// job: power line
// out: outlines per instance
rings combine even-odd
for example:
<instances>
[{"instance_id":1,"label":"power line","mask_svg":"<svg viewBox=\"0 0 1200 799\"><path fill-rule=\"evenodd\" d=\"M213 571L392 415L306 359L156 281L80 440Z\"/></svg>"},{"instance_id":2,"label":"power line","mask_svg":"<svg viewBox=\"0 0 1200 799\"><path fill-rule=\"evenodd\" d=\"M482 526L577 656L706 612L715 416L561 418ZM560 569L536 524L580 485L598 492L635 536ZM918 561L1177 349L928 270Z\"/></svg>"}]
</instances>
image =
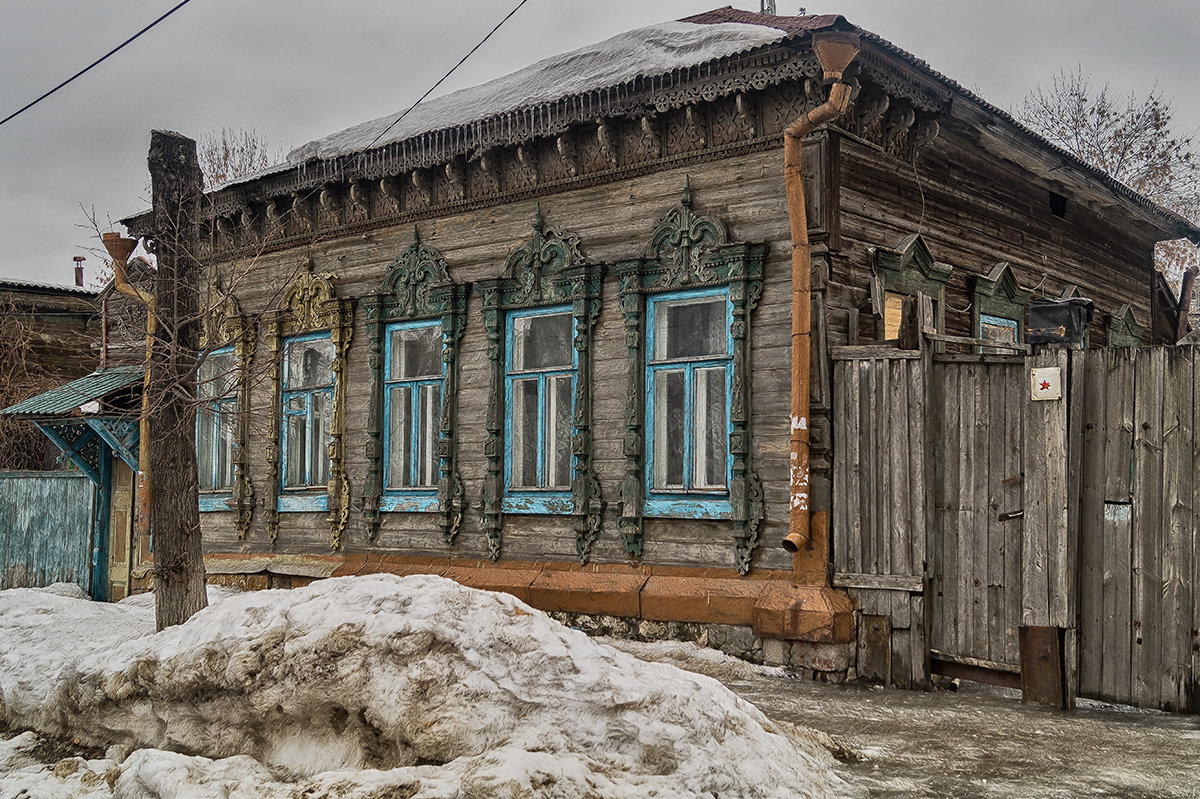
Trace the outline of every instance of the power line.
<instances>
[{"instance_id":1,"label":"power line","mask_svg":"<svg viewBox=\"0 0 1200 799\"><path fill-rule=\"evenodd\" d=\"M191 1L192 0L182 0L178 4L94 62L15 112L0 121L1 126L52 95L106 60L127 46Z\"/></svg>"},{"instance_id":2,"label":"power line","mask_svg":"<svg viewBox=\"0 0 1200 799\"><path fill-rule=\"evenodd\" d=\"M407 109L402 113L365 148L364 152L370 149L433 92L461 66L472 55L479 49L514 15L529 1L521 0L518 4L477 44L456 63L452 68Z\"/></svg>"}]
</instances>

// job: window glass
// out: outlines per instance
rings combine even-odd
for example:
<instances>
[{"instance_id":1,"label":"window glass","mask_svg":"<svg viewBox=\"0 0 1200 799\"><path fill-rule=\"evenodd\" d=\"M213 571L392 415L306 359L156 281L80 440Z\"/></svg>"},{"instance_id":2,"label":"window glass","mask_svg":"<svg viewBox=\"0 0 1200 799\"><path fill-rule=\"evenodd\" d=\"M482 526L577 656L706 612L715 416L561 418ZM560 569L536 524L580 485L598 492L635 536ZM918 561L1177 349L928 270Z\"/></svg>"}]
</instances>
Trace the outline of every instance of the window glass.
<instances>
[{"instance_id":1,"label":"window glass","mask_svg":"<svg viewBox=\"0 0 1200 799\"><path fill-rule=\"evenodd\" d=\"M572 341L572 315L565 313L529 315L513 319L513 342L512 371L522 371L571 367L573 362Z\"/></svg>"},{"instance_id":2,"label":"window glass","mask_svg":"<svg viewBox=\"0 0 1200 799\"><path fill-rule=\"evenodd\" d=\"M430 325L421 327L395 329L391 330L389 380L437 377L442 374L442 339L440 326Z\"/></svg>"},{"instance_id":3,"label":"window glass","mask_svg":"<svg viewBox=\"0 0 1200 799\"><path fill-rule=\"evenodd\" d=\"M654 360L693 358L725 354L727 349L726 334L726 301L722 296L675 302L660 306L655 315L655 341Z\"/></svg>"},{"instance_id":4,"label":"window glass","mask_svg":"<svg viewBox=\"0 0 1200 799\"><path fill-rule=\"evenodd\" d=\"M206 492L231 490L234 482L234 449L236 442L237 399L236 395L237 369L236 355L231 347L206 354L199 366L197 377L197 393L200 400L196 421L197 471L199 489Z\"/></svg>"},{"instance_id":5,"label":"window glass","mask_svg":"<svg viewBox=\"0 0 1200 799\"><path fill-rule=\"evenodd\" d=\"M981 314L979 337L984 340L1002 343L1018 343L1018 322L1014 320L985 314ZM1006 348L985 346L981 348L981 352L990 354L1005 353L1010 353L1014 351Z\"/></svg>"},{"instance_id":6,"label":"window glass","mask_svg":"<svg viewBox=\"0 0 1200 799\"><path fill-rule=\"evenodd\" d=\"M331 385L333 381L332 365L333 345L330 338L311 340L295 340L287 343L287 357L285 367L285 382L288 390L296 390Z\"/></svg>"},{"instance_id":7,"label":"window glass","mask_svg":"<svg viewBox=\"0 0 1200 799\"><path fill-rule=\"evenodd\" d=\"M516 489L569 490L572 478L571 441L574 430L573 398L575 381L574 320L569 310L549 312L518 312L511 315L508 322L511 341L506 378L506 385L510 404L508 422L509 452L507 465L508 487Z\"/></svg>"},{"instance_id":8,"label":"window glass","mask_svg":"<svg viewBox=\"0 0 1200 799\"><path fill-rule=\"evenodd\" d=\"M714 293L710 290L695 296L670 296L653 298L648 302L652 324L648 348L653 355L647 367L647 394L650 441L648 478L651 492L674 494L693 492L720 493L728 488L729 389L728 384L731 356L728 334L729 308L727 292Z\"/></svg>"}]
</instances>

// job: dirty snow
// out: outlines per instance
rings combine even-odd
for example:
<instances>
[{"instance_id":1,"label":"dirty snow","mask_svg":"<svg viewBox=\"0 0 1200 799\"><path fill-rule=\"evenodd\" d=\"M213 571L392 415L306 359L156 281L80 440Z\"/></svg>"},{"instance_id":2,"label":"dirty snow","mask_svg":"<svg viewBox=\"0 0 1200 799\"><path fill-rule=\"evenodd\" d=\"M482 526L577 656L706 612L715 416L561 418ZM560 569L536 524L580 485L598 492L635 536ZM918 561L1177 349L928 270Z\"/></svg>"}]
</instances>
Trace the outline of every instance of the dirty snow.
<instances>
[{"instance_id":1,"label":"dirty snow","mask_svg":"<svg viewBox=\"0 0 1200 799\"><path fill-rule=\"evenodd\" d=\"M423 102L377 141L379 135L400 116L400 112L361 124L303 145L291 151L286 160L292 165L359 152L371 146L379 147L424 133L481 120L505 112L534 106L556 99L623 84L638 77L664 75L678 68L694 66L781 40L785 34L779 29L740 23L704 24L669 22L628 31L601 42L546 59L504 77Z\"/></svg>"},{"instance_id":2,"label":"dirty snow","mask_svg":"<svg viewBox=\"0 0 1200 799\"><path fill-rule=\"evenodd\" d=\"M307 588L228 595L180 626L153 635L153 606L142 597L109 606L55 590L14 589L0 593L0 710L10 730L34 729L44 738L73 740L105 757L64 759L52 768L29 762L33 739L18 735L0 750L0 796L219 796L605 797L682 796L765 797L832 796L837 780L824 736L768 718L709 678L641 660L565 628L511 596L468 589L441 578L380 576L317 581Z\"/></svg>"}]
</instances>

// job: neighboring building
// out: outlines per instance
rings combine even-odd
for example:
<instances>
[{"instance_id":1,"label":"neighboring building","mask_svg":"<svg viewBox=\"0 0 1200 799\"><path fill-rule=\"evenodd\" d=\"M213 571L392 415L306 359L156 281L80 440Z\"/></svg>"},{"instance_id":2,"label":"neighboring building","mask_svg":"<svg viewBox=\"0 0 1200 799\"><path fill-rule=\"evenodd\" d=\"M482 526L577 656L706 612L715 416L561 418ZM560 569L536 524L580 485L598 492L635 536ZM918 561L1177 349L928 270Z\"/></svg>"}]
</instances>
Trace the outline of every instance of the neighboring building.
<instances>
[{"instance_id":1,"label":"neighboring building","mask_svg":"<svg viewBox=\"0 0 1200 799\"><path fill-rule=\"evenodd\" d=\"M94 290L7 279L0 279L0 346L4 351L4 364L0 368L0 407L6 406L86 374L94 368L100 335L99 304ZM29 425L0 418L0 471L54 468L58 451Z\"/></svg>"},{"instance_id":2,"label":"neighboring building","mask_svg":"<svg viewBox=\"0 0 1200 799\"><path fill-rule=\"evenodd\" d=\"M850 602L825 582L824 549L794 559L777 545L788 526L791 250L781 153L782 131L829 94L810 43L814 32L861 33L861 50L846 74L856 88L849 112L804 140L805 180L812 269L811 511L830 509L831 347L896 339L905 296L927 295L940 334L984 342L943 345L968 351L1023 339L1028 298L1079 294L1096 302L1090 345L1150 340L1155 242L1200 232L1044 140L908 53L836 16L776 17L726 9L639 30L420 106L401 121L375 120L296 149L286 164L213 191L202 253L235 296L209 320L210 374L197 427L207 569L262 586L361 571L436 572L475 586L508 590L545 609L652 620L750 626L760 637L814 642L796 661L822 671L844 671ZM134 236L153 236L149 214L125 220Z\"/></svg>"}]
</instances>

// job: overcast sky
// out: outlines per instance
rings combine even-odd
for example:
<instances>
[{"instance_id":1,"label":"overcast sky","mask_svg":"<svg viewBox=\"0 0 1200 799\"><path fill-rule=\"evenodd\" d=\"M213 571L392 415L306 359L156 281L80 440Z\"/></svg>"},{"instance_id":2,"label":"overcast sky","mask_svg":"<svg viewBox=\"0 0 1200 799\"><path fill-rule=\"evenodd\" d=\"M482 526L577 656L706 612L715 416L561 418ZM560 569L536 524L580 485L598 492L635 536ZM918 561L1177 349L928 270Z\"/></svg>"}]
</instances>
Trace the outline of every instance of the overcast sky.
<instances>
[{"instance_id":1,"label":"overcast sky","mask_svg":"<svg viewBox=\"0 0 1200 799\"><path fill-rule=\"evenodd\" d=\"M146 160L150 129L163 127L197 138L224 125L259 131L281 152L330 133L407 107L489 31L518 0L193 0L152 31L51 98L0 127L0 277L61 284L73 282L73 255L86 255L89 276L100 265L81 204L104 222L148 207ZM1008 109L1061 68L1081 64L1098 86L1107 83L1120 93L1148 91L1156 82L1175 105L1178 128L1185 133L1200 130L1200 5L1194 0L1146 0L1139 4L1069 0L982 2L978 0L812 0L807 13L837 13L905 49L994 104ZM0 119L82 68L173 6L178 0L0 0ZM480 83L549 56L643 25L675 19L719 6L723 0L530 0L438 93ZM778 14L798 13L800 3L780 1ZM741 0L733 5L757 12L760 0Z\"/></svg>"}]
</instances>

